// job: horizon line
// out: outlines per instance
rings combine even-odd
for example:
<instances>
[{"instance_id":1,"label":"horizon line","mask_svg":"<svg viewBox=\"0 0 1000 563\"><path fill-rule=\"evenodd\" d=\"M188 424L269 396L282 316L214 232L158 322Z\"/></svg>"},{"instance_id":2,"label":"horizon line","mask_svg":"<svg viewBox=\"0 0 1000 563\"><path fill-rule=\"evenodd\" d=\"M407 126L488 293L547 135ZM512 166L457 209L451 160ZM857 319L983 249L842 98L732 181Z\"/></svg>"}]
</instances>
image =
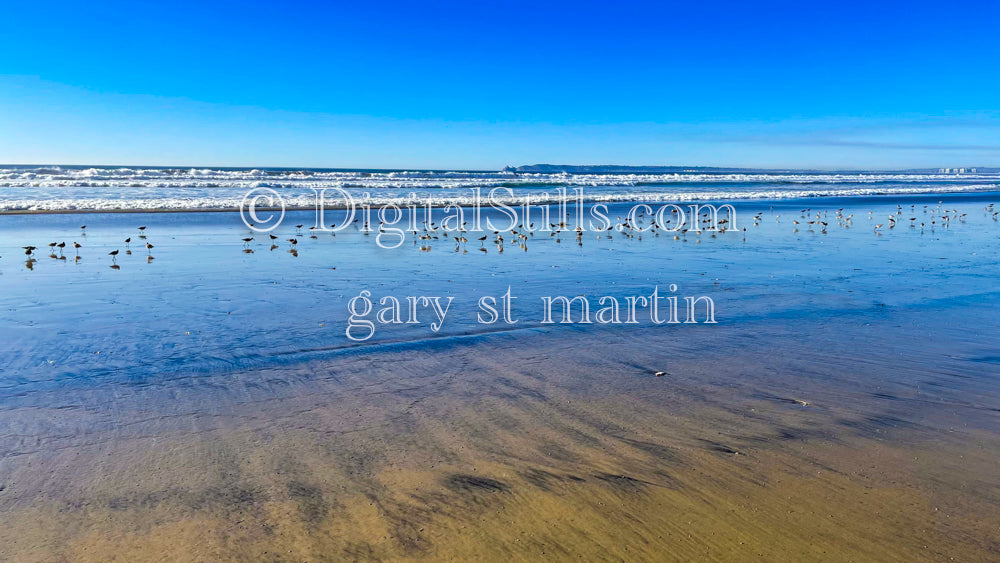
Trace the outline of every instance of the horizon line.
<instances>
[{"instance_id":1,"label":"horizon line","mask_svg":"<svg viewBox=\"0 0 1000 563\"><path fill-rule=\"evenodd\" d=\"M261 169L270 170L318 170L325 171L434 172L464 172L477 173L502 172L512 168L515 173L520 168L546 167L555 168L593 168L644 169L736 170L771 172L852 172L856 171L871 172L902 172L928 170L955 170L984 169L1000 173L1000 165L951 165L945 166L933 165L901 168L861 167L777 167L653 164L634 165L628 164L566 164L540 163L513 165L507 165L497 168L456 168L386 167L313 166L263 165L246 165L132 164L103 164L89 163L83 164L61 163L0 163L1 168L44 167L104 168L192 169L245 170Z\"/></svg>"}]
</instances>

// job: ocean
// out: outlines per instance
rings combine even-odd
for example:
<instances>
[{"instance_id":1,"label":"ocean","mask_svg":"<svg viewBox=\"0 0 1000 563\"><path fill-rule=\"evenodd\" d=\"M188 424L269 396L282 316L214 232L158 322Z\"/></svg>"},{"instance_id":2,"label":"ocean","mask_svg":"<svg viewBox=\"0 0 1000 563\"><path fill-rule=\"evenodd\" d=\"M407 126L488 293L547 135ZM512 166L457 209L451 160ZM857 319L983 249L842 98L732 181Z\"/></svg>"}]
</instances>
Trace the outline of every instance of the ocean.
<instances>
[{"instance_id":1,"label":"ocean","mask_svg":"<svg viewBox=\"0 0 1000 563\"><path fill-rule=\"evenodd\" d=\"M619 173L415 171L237 168L99 167L73 166L0 166L0 211L87 211L194 210L237 209L248 191L264 187L278 192L289 207L312 208L319 190L341 189L358 201L367 193L372 202L403 204L413 200L432 202L436 206L473 204L477 197L487 197L493 189L498 203L520 203L530 197L535 202L554 201L557 190L580 188L586 201L616 202L636 200L678 202L713 200L759 200L909 194L990 192L1000 190L1000 172L976 173L886 173L880 172L816 173L760 171L706 173L697 169L667 173ZM345 198L332 190L327 197L334 203Z\"/></svg>"}]
</instances>

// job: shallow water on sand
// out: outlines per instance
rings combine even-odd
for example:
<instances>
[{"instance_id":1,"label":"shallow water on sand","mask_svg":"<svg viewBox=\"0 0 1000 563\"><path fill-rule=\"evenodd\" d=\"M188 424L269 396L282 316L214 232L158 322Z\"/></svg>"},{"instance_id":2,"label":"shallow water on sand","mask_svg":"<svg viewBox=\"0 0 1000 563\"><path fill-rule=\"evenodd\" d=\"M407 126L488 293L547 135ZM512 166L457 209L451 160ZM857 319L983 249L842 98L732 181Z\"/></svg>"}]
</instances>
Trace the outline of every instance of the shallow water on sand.
<instances>
[{"instance_id":1,"label":"shallow water on sand","mask_svg":"<svg viewBox=\"0 0 1000 563\"><path fill-rule=\"evenodd\" d=\"M273 252L265 236L243 245L248 232L235 214L27 216L0 221L0 285L3 289L0 424L0 554L17 561L624 560L995 560L1000 551L996 513L1000 358L988 335L997 333L998 228L985 197L934 197L737 204L739 232L632 237L538 233L519 248L438 241L385 250L357 231L316 235L284 228ZM718 324L542 325L540 295L645 295L673 283L682 295L713 297ZM383 327L366 343L345 337L348 300L364 288L376 295L453 295L452 309L437 334L424 323ZM516 326L483 326L474 320L478 297L502 294L509 285L516 296ZM17 247L78 239L81 259L42 256L27 270ZM903 206L896 228L873 230ZM855 217L849 229L833 219L839 208ZM148 253L138 239L138 225L147 225ZM108 251L121 248L114 270ZM309 224L309 213L285 221ZM298 237L296 257L285 238Z\"/></svg>"}]
</instances>

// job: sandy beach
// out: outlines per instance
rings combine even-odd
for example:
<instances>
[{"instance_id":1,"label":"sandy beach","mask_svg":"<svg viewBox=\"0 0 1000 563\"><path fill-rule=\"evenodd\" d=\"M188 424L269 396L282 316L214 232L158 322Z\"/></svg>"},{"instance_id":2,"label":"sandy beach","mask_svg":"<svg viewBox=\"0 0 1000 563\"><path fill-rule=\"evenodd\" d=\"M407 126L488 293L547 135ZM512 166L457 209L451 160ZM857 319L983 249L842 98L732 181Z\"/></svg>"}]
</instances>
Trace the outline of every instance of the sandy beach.
<instances>
[{"instance_id":1,"label":"sandy beach","mask_svg":"<svg viewBox=\"0 0 1000 563\"><path fill-rule=\"evenodd\" d=\"M276 240L249 232L236 213L22 215L0 222L0 284L3 288L0 426L0 559L15 561L747 561L993 561L1000 553L996 460L1000 450L1000 363L988 335L998 332L996 193L737 202L739 231L611 236L535 233L527 242L425 241L413 236L397 249L383 249L358 230L309 234L312 212L291 212ZM677 295L711 296L718 323L543 324L539 306L544 295L627 297L675 285ZM366 289L375 297L418 295L455 298L437 332L423 310L419 322L382 325L363 343L347 339L348 301ZM518 298L513 308L518 324L485 326L476 321L477 300L510 289ZM48 251L49 241L79 241L81 248ZM26 245L38 246L33 258L20 258Z\"/></svg>"}]
</instances>

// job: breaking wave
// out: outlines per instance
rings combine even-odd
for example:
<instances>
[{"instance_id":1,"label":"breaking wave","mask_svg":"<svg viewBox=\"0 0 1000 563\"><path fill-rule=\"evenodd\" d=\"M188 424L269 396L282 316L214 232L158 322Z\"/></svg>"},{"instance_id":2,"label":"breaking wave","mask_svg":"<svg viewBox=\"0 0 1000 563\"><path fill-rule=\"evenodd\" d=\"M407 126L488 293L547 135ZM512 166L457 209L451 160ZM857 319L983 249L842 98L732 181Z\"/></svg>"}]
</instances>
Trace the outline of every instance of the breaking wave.
<instances>
[{"instance_id":1,"label":"breaking wave","mask_svg":"<svg viewBox=\"0 0 1000 563\"><path fill-rule=\"evenodd\" d=\"M992 191L1000 190L1000 174L813 173L728 173L682 172L662 174L593 174L500 172L181 168L120 167L0 166L0 211L27 211L46 212L75 211L213 210L238 208L246 192L255 188L270 188L280 193L289 207L312 207L316 190L342 188L357 201L368 195L372 204L429 201L436 205L475 203L477 196L484 199L497 187L496 200L507 204L556 202L559 190L582 189L585 201L666 201L741 200ZM337 191L327 193L327 203L338 204Z\"/></svg>"}]
</instances>

